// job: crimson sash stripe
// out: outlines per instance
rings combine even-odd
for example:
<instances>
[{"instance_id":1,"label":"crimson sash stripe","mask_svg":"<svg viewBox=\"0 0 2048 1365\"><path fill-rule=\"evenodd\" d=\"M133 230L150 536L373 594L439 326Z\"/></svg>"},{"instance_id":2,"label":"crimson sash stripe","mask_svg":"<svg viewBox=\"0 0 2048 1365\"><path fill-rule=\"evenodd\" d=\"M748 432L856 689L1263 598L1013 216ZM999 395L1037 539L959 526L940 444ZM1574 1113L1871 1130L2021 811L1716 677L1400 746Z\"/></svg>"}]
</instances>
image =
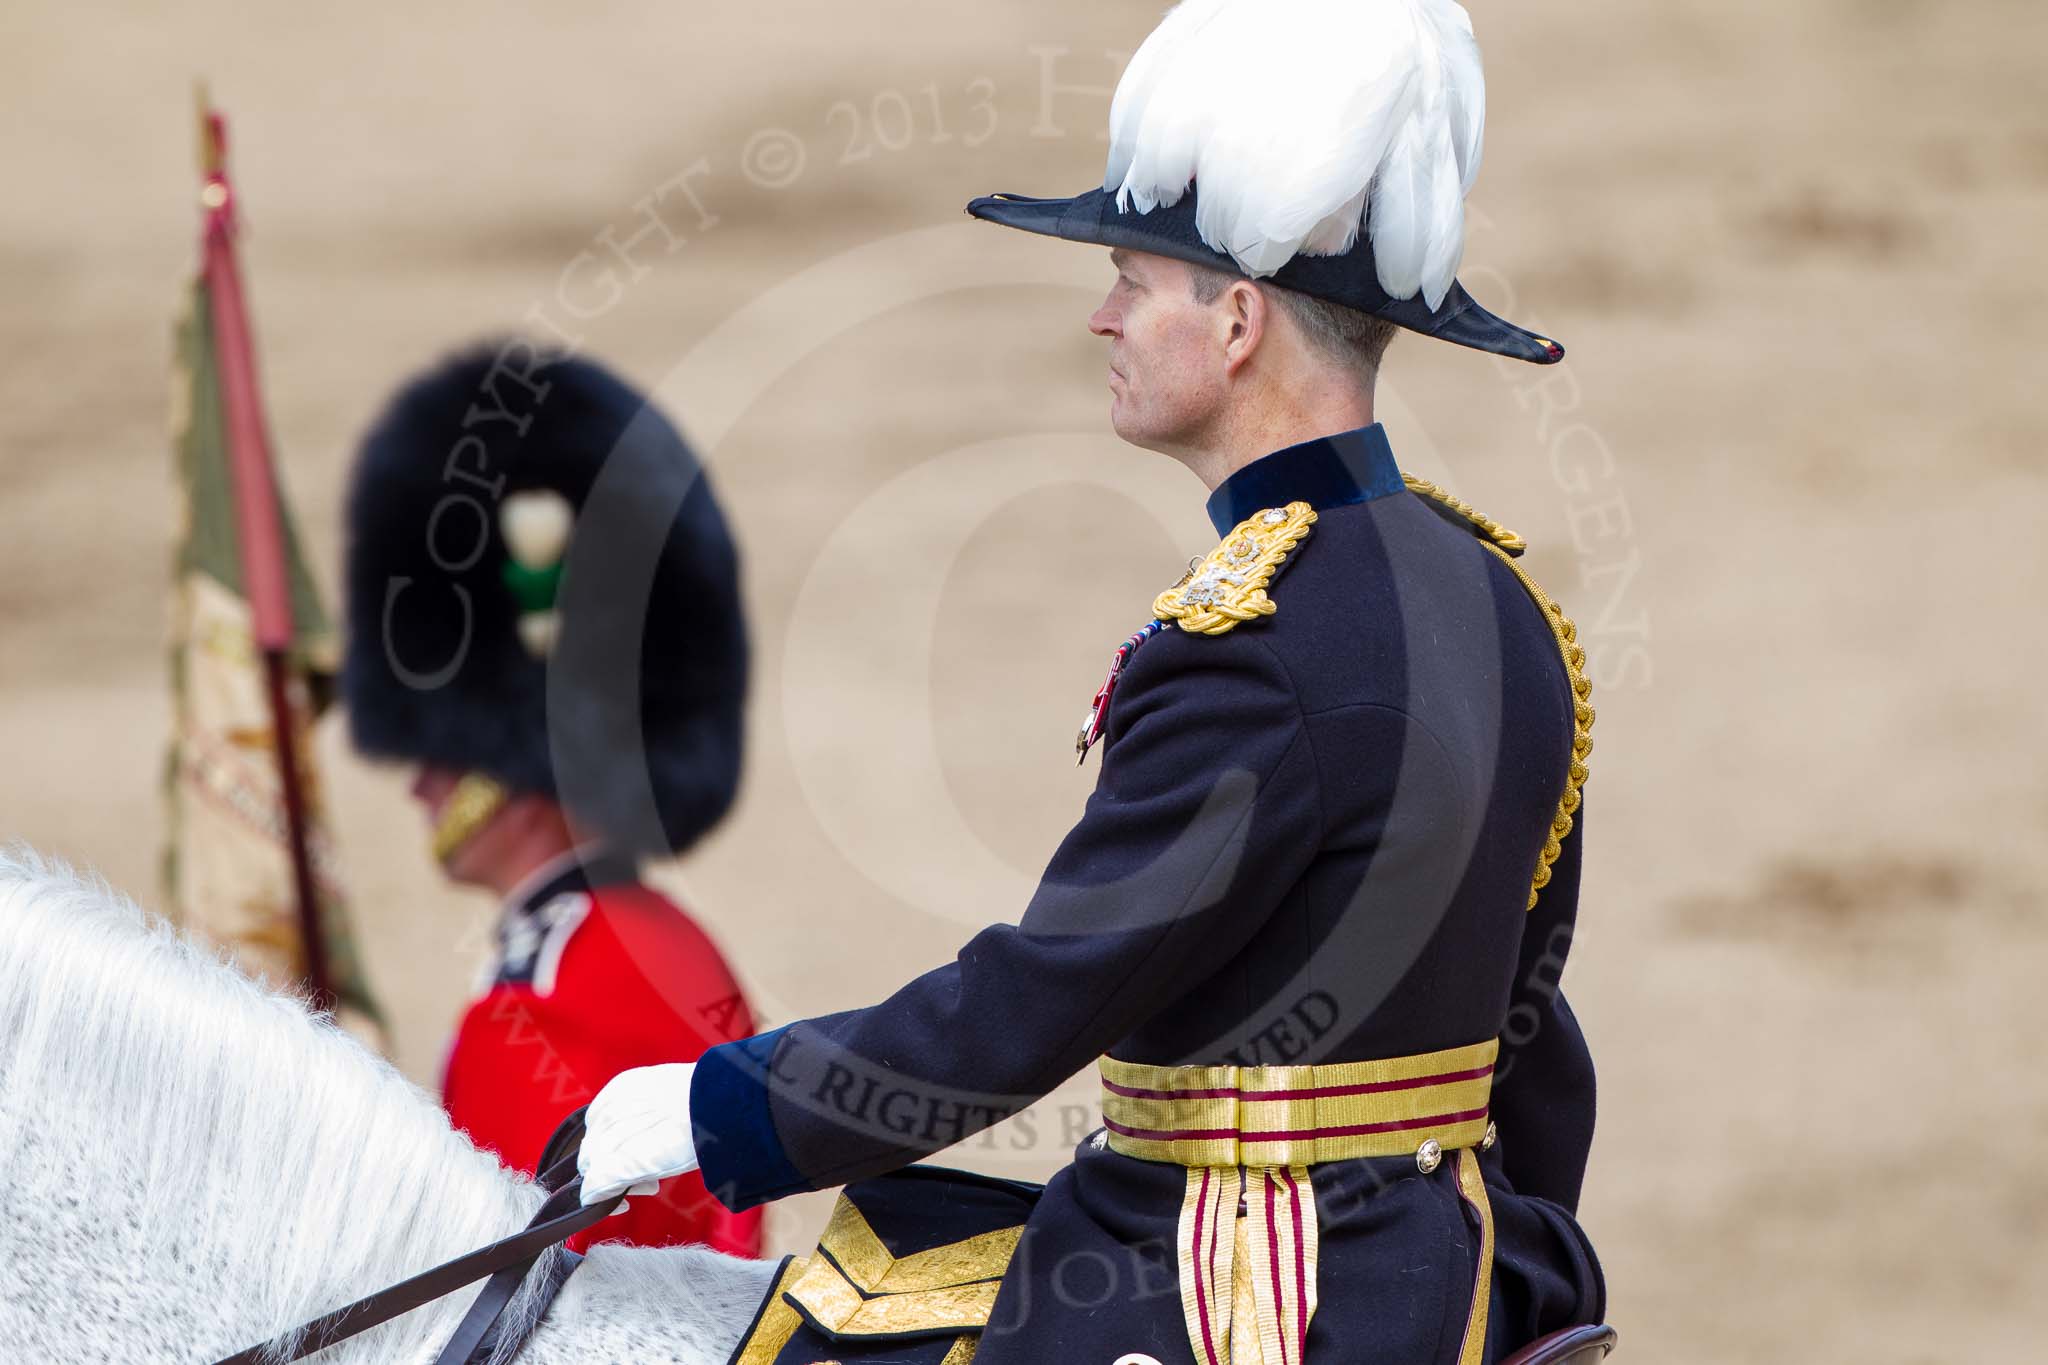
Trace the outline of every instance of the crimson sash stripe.
<instances>
[{"instance_id":1,"label":"crimson sash stripe","mask_svg":"<svg viewBox=\"0 0 2048 1365\"><path fill-rule=\"evenodd\" d=\"M1282 1169L1281 1174L1289 1186L1295 1242L1295 1274L1298 1310L1299 1338L1298 1351L1305 1362L1306 1332L1308 1328L1306 1285L1306 1258L1303 1237L1303 1217L1299 1188L1290 1171Z\"/></svg>"},{"instance_id":2,"label":"crimson sash stripe","mask_svg":"<svg viewBox=\"0 0 2048 1365\"><path fill-rule=\"evenodd\" d=\"M1208 1196L1212 1173L1205 1168L1196 1216L1192 1232L1192 1256L1197 1261L1195 1291L1197 1314L1201 1322L1204 1350L1210 1365L1219 1365L1212 1337L1204 1287L1209 1271L1213 1269L1213 1242L1211 1253L1205 1257L1202 1245L1202 1227L1209 1205Z\"/></svg>"},{"instance_id":3,"label":"crimson sash stripe","mask_svg":"<svg viewBox=\"0 0 2048 1365\"><path fill-rule=\"evenodd\" d=\"M1422 1088L1484 1078L1492 1074L1496 1068L1490 1063L1478 1068L1417 1078L1321 1087L1269 1091L1227 1087L1165 1091L1129 1087L1103 1077L1102 1084L1106 1090L1121 1097L1152 1100L1231 1098L1253 1101L1267 1101L1330 1098Z\"/></svg>"},{"instance_id":4,"label":"crimson sash stripe","mask_svg":"<svg viewBox=\"0 0 2048 1365\"><path fill-rule=\"evenodd\" d=\"M1246 1133L1238 1129L1157 1130L1128 1127L1105 1117L1105 1126L1120 1135L1141 1140L1164 1141L1200 1140L1236 1140L1245 1145L1269 1144L1278 1142L1366 1135L1456 1124L1485 1117L1489 1110L1481 1108L1454 1113L1373 1124L1353 1125L1254 1133Z\"/></svg>"}]
</instances>

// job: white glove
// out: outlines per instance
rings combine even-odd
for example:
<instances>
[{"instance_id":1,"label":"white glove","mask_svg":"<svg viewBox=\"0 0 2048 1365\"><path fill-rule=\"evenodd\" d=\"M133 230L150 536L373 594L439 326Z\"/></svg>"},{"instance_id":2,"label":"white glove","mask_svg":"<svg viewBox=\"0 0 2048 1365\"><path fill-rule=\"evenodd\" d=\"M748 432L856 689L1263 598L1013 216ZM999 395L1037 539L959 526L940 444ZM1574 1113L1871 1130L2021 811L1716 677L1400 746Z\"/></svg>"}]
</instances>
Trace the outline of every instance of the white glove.
<instances>
[{"instance_id":1,"label":"white glove","mask_svg":"<svg viewBox=\"0 0 2048 1365\"><path fill-rule=\"evenodd\" d=\"M585 1206L622 1192L635 1196L655 1194L658 1181L698 1168L689 1105L693 1063L651 1066L623 1071L606 1084L588 1106L578 1164L583 1181L581 1199Z\"/></svg>"}]
</instances>

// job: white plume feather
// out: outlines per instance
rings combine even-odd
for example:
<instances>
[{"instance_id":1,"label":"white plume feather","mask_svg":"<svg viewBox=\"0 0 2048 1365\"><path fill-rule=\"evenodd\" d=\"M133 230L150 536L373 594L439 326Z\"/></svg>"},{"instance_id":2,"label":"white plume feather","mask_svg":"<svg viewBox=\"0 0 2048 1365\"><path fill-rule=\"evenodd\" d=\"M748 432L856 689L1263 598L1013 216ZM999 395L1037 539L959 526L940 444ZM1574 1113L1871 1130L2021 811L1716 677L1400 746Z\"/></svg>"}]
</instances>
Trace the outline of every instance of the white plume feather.
<instances>
[{"instance_id":1,"label":"white plume feather","mask_svg":"<svg viewBox=\"0 0 2048 1365\"><path fill-rule=\"evenodd\" d=\"M1111 143L1104 183L1125 210L1174 205L1194 182L1200 187L1196 227L1210 246L1231 256L1252 277L1269 276L1297 254L1341 254L1354 246L1362 226L1370 232L1381 285L1397 299L1421 293L1434 309L1454 280L1464 244L1463 200L1478 171L1483 146L1484 80L1468 14L1453 0L1183 0L1148 38L1125 71L1111 107Z\"/></svg>"}]
</instances>

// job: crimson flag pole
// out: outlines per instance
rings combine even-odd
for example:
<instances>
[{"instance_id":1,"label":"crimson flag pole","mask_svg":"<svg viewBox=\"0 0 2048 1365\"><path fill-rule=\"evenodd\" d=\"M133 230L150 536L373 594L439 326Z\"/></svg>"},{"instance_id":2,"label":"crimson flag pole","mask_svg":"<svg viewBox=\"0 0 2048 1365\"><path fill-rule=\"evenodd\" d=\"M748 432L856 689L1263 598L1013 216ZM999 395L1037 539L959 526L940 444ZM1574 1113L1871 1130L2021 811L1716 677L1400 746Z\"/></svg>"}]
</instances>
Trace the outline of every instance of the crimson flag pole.
<instances>
[{"instance_id":1,"label":"crimson flag pole","mask_svg":"<svg viewBox=\"0 0 2048 1365\"><path fill-rule=\"evenodd\" d=\"M263 661L286 819L288 843L308 989L317 1008L331 1012L335 1003L312 871L306 803L299 767L298 727L290 684L291 653L295 640L288 568L275 479L235 248L235 205L226 172L225 120L201 100L202 281L209 301L231 473L243 586L251 609L253 642Z\"/></svg>"}]
</instances>

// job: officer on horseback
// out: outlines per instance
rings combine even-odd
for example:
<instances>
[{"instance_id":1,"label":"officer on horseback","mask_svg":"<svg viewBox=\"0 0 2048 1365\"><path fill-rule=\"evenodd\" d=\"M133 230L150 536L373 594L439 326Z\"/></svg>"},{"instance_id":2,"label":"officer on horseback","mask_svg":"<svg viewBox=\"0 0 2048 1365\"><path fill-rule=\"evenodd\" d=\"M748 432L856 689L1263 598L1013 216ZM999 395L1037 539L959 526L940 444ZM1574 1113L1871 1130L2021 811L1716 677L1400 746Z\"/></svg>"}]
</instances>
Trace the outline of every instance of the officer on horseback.
<instances>
[{"instance_id":1,"label":"officer on horseback","mask_svg":"<svg viewBox=\"0 0 2048 1365\"><path fill-rule=\"evenodd\" d=\"M350 631L342 683L358 748L417 766L412 791L428 815L435 857L451 880L491 891L501 902L493 954L447 1056L442 1097L454 1123L513 1167L533 1172L555 1125L622 1069L698 1056L706 1047L754 1032L748 1006L718 948L687 913L639 878L639 859L682 853L723 816L737 787L747 650L733 541L702 469L679 435L631 388L590 360L550 357L520 340L468 350L410 379L365 438L350 490L347 576ZM603 1238L652 1245L703 1243L743 1256L759 1253L760 1213L728 1211L687 1175L603 1226Z\"/></svg>"},{"instance_id":2,"label":"officer on horseback","mask_svg":"<svg viewBox=\"0 0 2048 1365\"><path fill-rule=\"evenodd\" d=\"M1113 426L1124 440L1178 459L1207 484L1218 546L1150 604L1149 619L1121 646L1079 744L1103 749L1098 786L1017 924L997 924L883 1002L712 1048L697 1064L626 1072L592 1103L583 1155L586 1198L694 1165L731 1208L854 1181L815 1257L787 1265L738 1361L1179 1362L1494 1361L1548 1332L1601 1320L1605 1286L1575 1210L1594 1122L1591 1059L1555 981L1575 921L1592 708L1574 626L1521 568L1516 535L1401 469L1372 405L1380 359L1399 328L1541 365L1563 349L1486 311L1457 284L1465 194L1479 165L1484 86L1468 16L1450 0L1191 0L1170 13L1133 59L1116 94L1105 185L1069 199L978 198L971 215L1025 231L1108 246L1118 278L1088 325L1108 342ZM1015 1112L1100 1058L1104 1127L1042 1191L931 1171L875 1180Z\"/></svg>"}]
</instances>

